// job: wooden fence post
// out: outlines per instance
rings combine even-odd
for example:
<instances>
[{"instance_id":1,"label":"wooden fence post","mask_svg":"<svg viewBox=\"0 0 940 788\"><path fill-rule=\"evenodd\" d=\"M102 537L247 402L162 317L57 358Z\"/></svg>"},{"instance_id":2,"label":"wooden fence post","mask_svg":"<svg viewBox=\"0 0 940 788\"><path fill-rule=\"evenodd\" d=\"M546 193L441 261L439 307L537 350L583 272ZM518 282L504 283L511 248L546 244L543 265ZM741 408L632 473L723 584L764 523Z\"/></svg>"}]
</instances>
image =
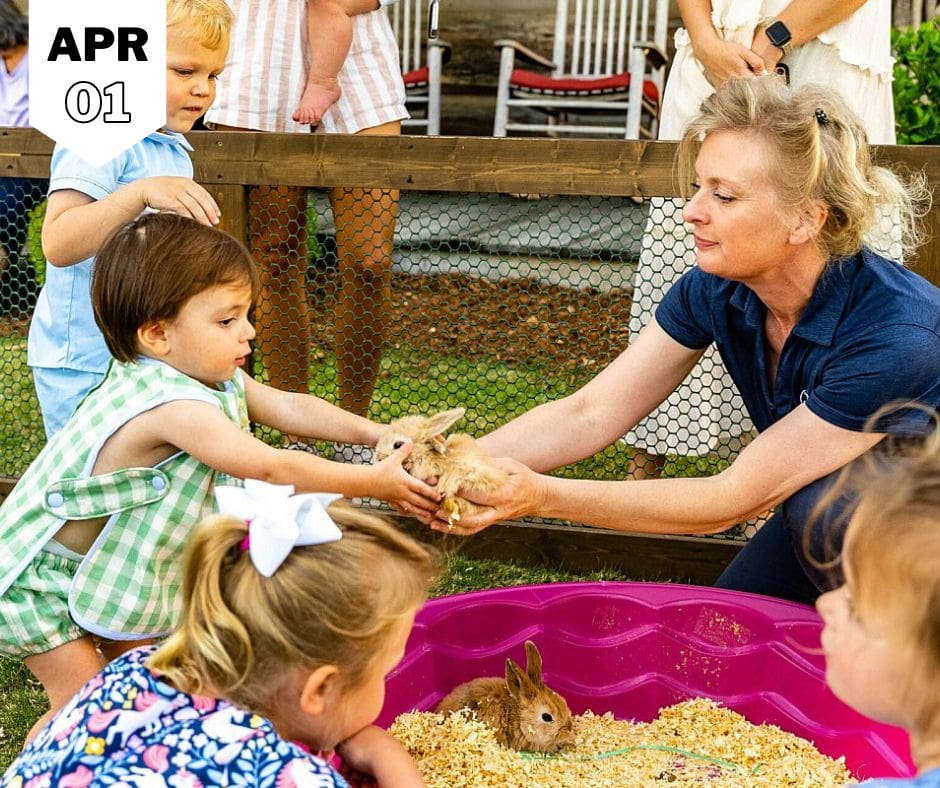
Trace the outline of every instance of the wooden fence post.
<instances>
[{"instance_id":1,"label":"wooden fence post","mask_svg":"<svg viewBox=\"0 0 940 788\"><path fill-rule=\"evenodd\" d=\"M248 198L249 186L237 184L227 184L223 185L214 185L206 187L217 203L221 212L221 220L219 228L232 235L247 246L249 225L248 214Z\"/></svg>"}]
</instances>

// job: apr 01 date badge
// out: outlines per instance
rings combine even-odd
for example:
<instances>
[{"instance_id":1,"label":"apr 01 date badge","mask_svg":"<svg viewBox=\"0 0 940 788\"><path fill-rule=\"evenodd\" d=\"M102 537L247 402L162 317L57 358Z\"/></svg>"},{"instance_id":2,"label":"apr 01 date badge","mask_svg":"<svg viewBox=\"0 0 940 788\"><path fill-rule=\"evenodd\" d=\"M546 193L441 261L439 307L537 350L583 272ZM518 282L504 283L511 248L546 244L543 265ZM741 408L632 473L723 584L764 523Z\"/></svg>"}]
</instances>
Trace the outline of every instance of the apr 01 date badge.
<instances>
[{"instance_id":1,"label":"apr 01 date badge","mask_svg":"<svg viewBox=\"0 0 940 788\"><path fill-rule=\"evenodd\" d=\"M162 126L166 121L166 1L160 0L31 0L29 19L30 124L93 165L99 167Z\"/></svg>"}]
</instances>

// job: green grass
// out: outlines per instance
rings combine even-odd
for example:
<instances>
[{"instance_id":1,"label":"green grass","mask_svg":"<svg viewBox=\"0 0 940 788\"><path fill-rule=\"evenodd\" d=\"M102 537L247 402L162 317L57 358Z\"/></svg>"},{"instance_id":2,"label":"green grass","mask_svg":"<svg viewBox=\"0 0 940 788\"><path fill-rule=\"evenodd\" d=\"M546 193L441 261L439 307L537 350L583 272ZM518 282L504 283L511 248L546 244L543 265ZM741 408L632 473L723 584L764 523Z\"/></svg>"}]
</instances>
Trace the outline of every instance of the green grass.
<instances>
[{"instance_id":1,"label":"green grass","mask_svg":"<svg viewBox=\"0 0 940 788\"><path fill-rule=\"evenodd\" d=\"M18 753L26 734L35 721L47 708L45 695L40 686L21 662L0 657L0 719L0 771L5 770L9 763Z\"/></svg>"},{"instance_id":2,"label":"green grass","mask_svg":"<svg viewBox=\"0 0 940 788\"><path fill-rule=\"evenodd\" d=\"M530 567L510 562L471 559L458 555L450 555L447 560L446 571L441 581L432 592L433 597L483 589L555 582L610 580L626 580L619 572L608 570L580 574L543 567ZM45 695L40 686L20 661L0 657L0 773L4 770L18 753L26 734L34 722L47 708Z\"/></svg>"}]
</instances>

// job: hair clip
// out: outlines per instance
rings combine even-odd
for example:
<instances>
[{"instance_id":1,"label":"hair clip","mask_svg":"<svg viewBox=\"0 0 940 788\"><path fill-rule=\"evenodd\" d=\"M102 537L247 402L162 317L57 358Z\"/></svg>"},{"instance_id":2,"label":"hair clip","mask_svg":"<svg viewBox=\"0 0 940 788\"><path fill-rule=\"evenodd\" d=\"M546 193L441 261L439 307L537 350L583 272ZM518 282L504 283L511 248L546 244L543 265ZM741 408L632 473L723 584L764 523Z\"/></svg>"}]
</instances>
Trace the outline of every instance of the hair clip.
<instances>
[{"instance_id":1,"label":"hair clip","mask_svg":"<svg viewBox=\"0 0 940 788\"><path fill-rule=\"evenodd\" d=\"M815 108L815 117L817 121L820 125L826 125L830 122L828 116L824 110L820 108Z\"/></svg>"},{"instance_id":2,"label":"hair clip","mask_svg":"<svg viewBox=\"0 0 940 788\"><path fill-rule=\"evenodd\" d=\"M248 552L256 570L265 577L271 577L281 565L294 547L328 543L342 538L342 533L327 512L326 507L342 495L322 493L295 495L293 485L275 485L247 478L243 487L219 486L215 488L215 496L220 512L237 517L251 524L249 534L239 544L240 550Z\"/></svg>"}]
</instances>

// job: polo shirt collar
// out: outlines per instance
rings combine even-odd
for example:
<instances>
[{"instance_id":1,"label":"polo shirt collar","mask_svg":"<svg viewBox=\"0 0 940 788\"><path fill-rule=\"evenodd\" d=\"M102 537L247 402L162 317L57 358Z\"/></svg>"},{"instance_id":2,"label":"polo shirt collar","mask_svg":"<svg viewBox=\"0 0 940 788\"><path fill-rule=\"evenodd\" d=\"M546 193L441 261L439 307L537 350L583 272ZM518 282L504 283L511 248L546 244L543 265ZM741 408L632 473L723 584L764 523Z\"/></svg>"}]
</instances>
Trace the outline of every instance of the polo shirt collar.
<instances>
[{"instance_id":1,"label":"polo shirt collar","mask_svg":"<svg viewBox=\"0 0 940 788\"><path fill-rule=\"evenodd\" d=\"M178 145L188 152L192 152L194 150L185 137L181 133L169 131L154 131L147 135L146 139L162 144L169 145Z\"/></svg>"},{"instance_id":2,"label":"polo shirt collar","mask_svg":"<svg viewBox=\"0 0 940 788\"><path fill-rule=\"evenodd\" d=\"M804 312L792 332L803 339L821 346L831 346L852 289L852 283L860 268L860 258L856 256L839 261L830 261L816 286ZM746 323L755 329L761 326L766 314L766 308L753 291L745 285L738 283L731 294L730 305L744 313Z\"/></svg>"}]
</instances>

